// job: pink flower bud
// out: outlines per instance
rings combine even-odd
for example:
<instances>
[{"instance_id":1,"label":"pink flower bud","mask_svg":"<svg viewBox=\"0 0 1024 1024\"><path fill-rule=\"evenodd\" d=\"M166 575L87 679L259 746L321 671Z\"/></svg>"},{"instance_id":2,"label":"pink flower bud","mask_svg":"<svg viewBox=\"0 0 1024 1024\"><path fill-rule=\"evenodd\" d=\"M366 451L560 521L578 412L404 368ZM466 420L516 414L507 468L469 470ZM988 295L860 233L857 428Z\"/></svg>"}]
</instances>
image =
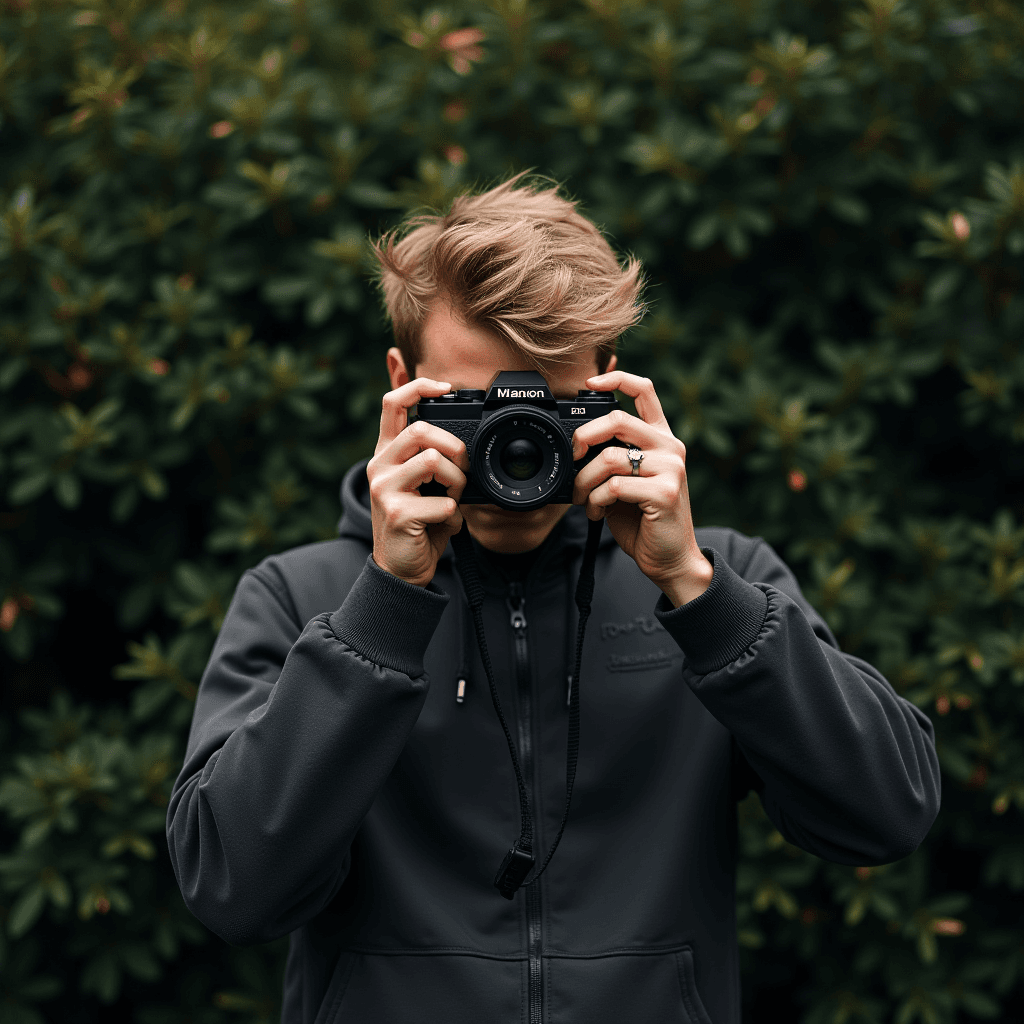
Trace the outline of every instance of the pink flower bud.
<instances>
[{"instance_id":1,"label":"pink flower bud","mask_svg":"<svg viewBox=\"0 0 1024 1024\"><path fill-rule=\"evenodd\" d=\"M9 632L13 627L19 614L19 610L18 603L12 598L6 598L0 606L0 629L4 632Z\"/></svg>"}]
</instances>

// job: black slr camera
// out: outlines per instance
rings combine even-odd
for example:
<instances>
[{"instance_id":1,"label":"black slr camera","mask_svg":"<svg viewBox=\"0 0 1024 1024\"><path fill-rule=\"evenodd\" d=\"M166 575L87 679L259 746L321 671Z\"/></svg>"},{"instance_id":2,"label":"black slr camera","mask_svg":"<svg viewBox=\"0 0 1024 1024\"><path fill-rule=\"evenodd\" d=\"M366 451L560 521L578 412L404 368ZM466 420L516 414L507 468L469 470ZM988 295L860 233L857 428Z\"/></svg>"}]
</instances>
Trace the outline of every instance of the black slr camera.
<instances>
[{"instance_id":1,"label":"black slr camera","mask_svg":"<svg viewBox=\"0 0 1024 1024\"><path fill-rule=\"evenodd\" d=\"M584 458L574 463L572 457L572 438L577 427L620 407L612 393L580 390L576 399L555 399L542 375L533 371L499 371L488 390L464 389L434 398L420 398L417 417L449 431L466 443L471 468L460 502L472 504L493 504L508 510L528 511L553 503L571 503L575 474L607 446L623 446L617 439L591 447ZM445 495L445 488L433 481L419 488L423 495Z\"/></svg>"}]
</instances>

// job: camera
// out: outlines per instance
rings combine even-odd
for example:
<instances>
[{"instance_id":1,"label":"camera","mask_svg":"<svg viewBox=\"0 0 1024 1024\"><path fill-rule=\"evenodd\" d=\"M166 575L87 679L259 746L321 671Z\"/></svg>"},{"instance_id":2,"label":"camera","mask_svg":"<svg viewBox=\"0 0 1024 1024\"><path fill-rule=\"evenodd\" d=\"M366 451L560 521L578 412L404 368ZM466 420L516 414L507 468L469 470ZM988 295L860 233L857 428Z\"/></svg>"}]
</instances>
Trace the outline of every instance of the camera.
<instances>
[{"instance_id":1,"label":"camera","mask_svg":"<svg viewBox=\"0 0 1024 1024\"><path fill-rule=\"evenodd\" d=\"M552 503L571 503L575 474L606 447L623 445L616 439L589 448L585 457L575 463L572 458L572 438L577 428L620 407L611 393L580 390L574 399L555 399L544 377L536 371L499 371L488 389L464 389L434 398L420 398L417 417L447 430L465 442L471 468L460 502L471 504L493 504L507 510L529 511ZM423 495L445 495L445 488L434 481L419 488Z\"/></svg>"}]
</instances>

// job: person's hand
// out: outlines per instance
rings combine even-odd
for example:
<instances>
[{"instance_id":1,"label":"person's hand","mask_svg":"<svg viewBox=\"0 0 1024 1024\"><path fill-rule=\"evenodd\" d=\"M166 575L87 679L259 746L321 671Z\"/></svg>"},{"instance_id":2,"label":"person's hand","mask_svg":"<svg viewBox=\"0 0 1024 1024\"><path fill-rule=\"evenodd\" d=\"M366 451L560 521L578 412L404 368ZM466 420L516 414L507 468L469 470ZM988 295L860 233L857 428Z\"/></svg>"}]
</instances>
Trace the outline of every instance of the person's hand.
<instances>
[{"instance_id":1,"label":"person's hand","mask_svg":"<svg viewBox=\"0 0 1024 1024\"><path fill-rule=\"evenodd\" d=\"M615 438L644 452L636 478L625 449L614 445L605 449L577 473L572 502L585 505L588 518L594 521L604 516L617 543L677 607L701 595L710 584L714 569L700 550L694 534L686 480L685 445L673 435L651 380L615 370L586 380L586 388L598 391L620 390L635 399L639 418L619 409L577 428L573 440L573 459L583 458L588 448Z\"/></svg>"},{"instance_id":2,"label":"person's hand","mask_svg":"<svg viewBox=\"0 0 1024 1024\"><path fill-rule=\"evenodd\" d=\"M379 567L412 584L426 586L433 577L437 563L450 537L461 529L463 519L457 503L464 488L469 467L465 443L438 426L419 420L408 426L408 411L423 397L436 397L451 391L450 383L418 378L384 395L379 438L374 455L367 464L373 536L373 560ZM434 478L446 488L448 496L422 496L416 488Z\"/></svg>"}]
</instances>

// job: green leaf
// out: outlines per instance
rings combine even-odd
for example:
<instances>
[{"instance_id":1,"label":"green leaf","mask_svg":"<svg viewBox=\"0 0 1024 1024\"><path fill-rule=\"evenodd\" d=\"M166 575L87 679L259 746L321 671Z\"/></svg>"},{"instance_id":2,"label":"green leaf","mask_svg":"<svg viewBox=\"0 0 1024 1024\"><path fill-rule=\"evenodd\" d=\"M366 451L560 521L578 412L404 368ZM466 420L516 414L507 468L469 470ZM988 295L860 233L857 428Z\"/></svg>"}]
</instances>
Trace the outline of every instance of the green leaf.
<instances>
[{"instance_id":1,"label":"green leaf","mask_svg":"<svg viewBox=\"0 0 1024 1024\"><path fill-rule=\"evenodd\" d=\"M966 990L961 993L959 1000L960 1004L971 1016L982 1019L996 1019L1000 1017L1002 1010L1000 1004L994 999L983 992L976 990Z\"/></svg>"},{"instance_id":2,"label":"green leaf","mask_svg":"<svg viewBox=\"0 0 1024 1024\"><path fill-rule=\"evenodd\" d=\"M77 507L80 502L82 492L80 480L77 476L71 473L61 473L54 479L54 493L59 503L66 508L71 509Z\"/></svg>"},{"instance_id":3,"label":"green leaf","mask_svg":"<svg viewBox=\"0 0 1024 1024\"><path fill-rule=\"evenodd\" d=\"M380 208L397 207L402 205L401 197L380 185L369 182L353 182L346 191L347 198L357 205Z\"/></svg>"},{"instance_id":4,"label":"green leaf","mask_svg":"<svg viewBox=\"0 0 1024 1024\"><path fill-rule=\"evenodd\" d=\"M65 908L70 906L72 897L71 891L67 881L62 875L54 875L46 886L51 902L59 908Z\"/></svg>"},{"instance_id":5,"label":"green leaf","mask_svg":"<svg viewBox=\"0 0 1024 1024\"><path fill-rule=\"evenodd\" d=\"M311 298L306 307L305 315L306 323L312 326L319 326L328 320L334 308L334 298L330 291L323 291Z\"/></svg>"},{"instance_id":6,"label":"green leaf","mask_svg":"<svg viewBox=\"0 0 1024 1024\"><path fill-rule=\"evenodd\" d=\"M119 949L121 960L130 974L143 981L155 981L161 977L163 972L159 964L149 951L140 944L123 944Z\"/></svg>"},{"instance_id":7,"label":"green leaf","mask_svg":"<svg viewBox=\"0 0 1024 1024\"><path fill-rule=\"evenodd\" d=\"M8 499L12 505L20 505L32 501L45 491L50 486L51 476L48 470L39 470L17 481L8 491Z\"/></svg>"},{"instance_id":8,"label":"green leaf","mask_svg":"<svg viewBox=\"0 0 1024 1024\"><path fill-rule=\"evenodd\" d=\"M42 885L38 882L33 884L16 898L11 908L7 923L8 934L14 939L27 933L38 919L45 903L46 893Z\"/></svg>"},{"instance_id":9,"label":"green leaf","mask_svg":"<svg viewBox=\"0 0 1024 1024\"><path fill-rule=\"evenodd\" d=\"M138 502L139 491L134 483L127 483L116 492L110 506L110 516L116 523L124 523L130 518Z\"/></svg>"},{"instance_id":10,"label":"green leaf","mask_svg":"<svg viewBox=\"0 0 1024 1024\"><path fill-rule=\"evenodd\" d=\"M858 197L848 194L836 194L829 201L829 209L839 218L852 224L858 225L866 223L870 217L870 210L867 204Z\"/></svg>"},{"instance_id":11,"label":"green leaf","mask_svg":"<svg viewBox=\"0 0 1024 1024\"><path fill-rule=\"evenodd\" d=\"M931 305L939 304L948 300L960 285L963 278L963 270L958 266L948 266L938 271L929 282L925 290L925 298L927 303Z\"/></svg>"},{"instance_id":12,"label":"green leaf","mask_svg":"<svg viewBox=\"0 0 1024 1024\"><path fill-rule=\"evenodd\" d=\"M297 277L279 277L270 279L264 286L263 293L266 300L270 302L285 303L295 301L308 293L313 283L310 279Z\"/></svg>"},{"instance_id":13,"label":"green leaf","mask_svg":"<svg viewBox=\"0 0 1024 1024\"><path fill-rule=\"evenodd\" d=\"M86 964L81 973L81 986L84 992L94 992L102 1003L109 1005L116 1000L121 988L121 973L113 951L103 950L92 957Z\"/></svg>"},{"instance_id":14,"label":"green leaf","mask_svg":"<svg viewBox=\"0 0 1024 1024\"><path fill-rule=\"evenodd\" d=\"M0 391L6 391L11 388L28 368L28 362L26 358L21 356L8 360L0 366Z\"/></svg>"},{"instance_id":15,"label":"green leaf","mask_svg":"<svg viewBox=\"0 0 1024 1024\"><path fill-rule=\"evenodd\" d=\"M21 837L22 845L26 848L32 848L39 845L49 834L53 826L54 819L50 817L45 817L35 821L23 829Z\"/></svg>"},{"instance_id":16,"label":"green leaf","mask_svg":"<svg viewBox=\"0 0 1024 1024\"><path fill-rule=\"evenodd\" d=\"M699 250L707 247L713 242L720 229L720 222L717 212L709 212L700 216L693 221L687 233L687 241L691 248Z\"/></svg>"}]
</instances>

